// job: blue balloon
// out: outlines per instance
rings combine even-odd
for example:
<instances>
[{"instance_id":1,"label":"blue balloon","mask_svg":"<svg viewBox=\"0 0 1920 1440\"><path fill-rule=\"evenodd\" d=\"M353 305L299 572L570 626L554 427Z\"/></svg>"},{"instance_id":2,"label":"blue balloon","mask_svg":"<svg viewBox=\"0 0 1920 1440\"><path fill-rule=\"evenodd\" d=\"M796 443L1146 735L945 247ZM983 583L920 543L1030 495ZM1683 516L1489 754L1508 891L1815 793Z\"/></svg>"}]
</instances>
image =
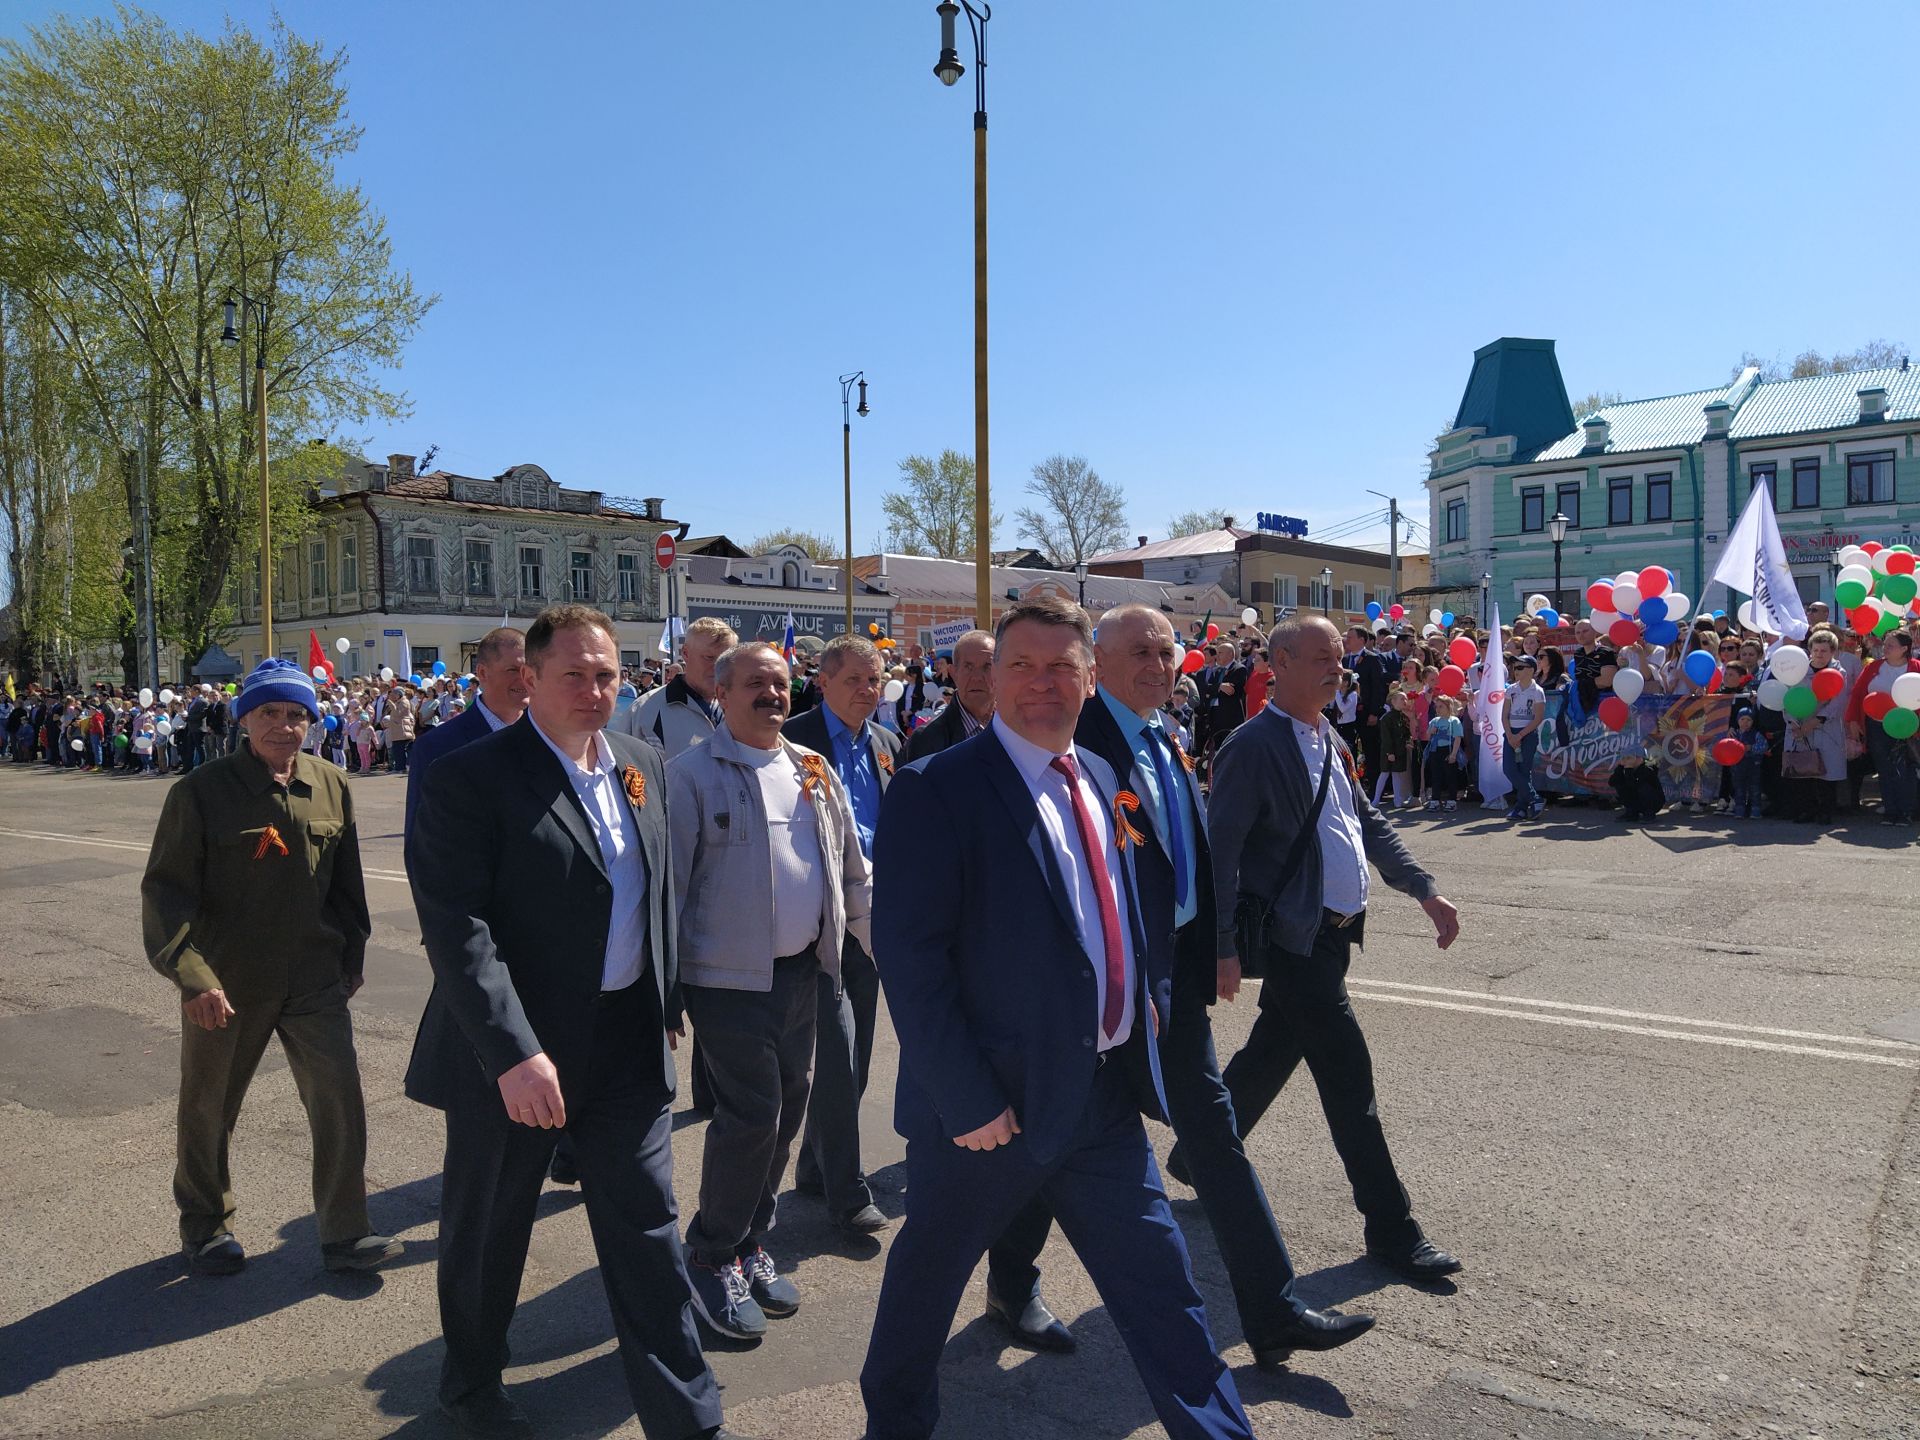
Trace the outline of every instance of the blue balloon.
<instances>
[{"instance_id":1,"label":"blue balloon","mask_svg":"<svg viewBox=\"0 0 1920 1440\"><path fill-rule=\"evenodd\" d=\"M1540 610L1537 617L1541 623L1550 629L1558 629L1562 619L1557 611L1550 607Z\"/></svg>"},{"instance_id":2,"label":"blue balloon","mask_svg":"<svg viewBox=\"0 0 1920 1440\"><path fill-rule=\"evenodd\" d=\"M337 730L340 722L337 716L330 714L324 717L323 725L326 730L330 732Z\"/></svg>"},{"instance_id":3,"label":"blue balloon","mask_svg":"<svg viewBox=\"0 0 1920 1440\"><path fill-rule=\"evenodd\" d=\"M1637 613L1643 624L1652 625L1668 619L1668 603L1664 597L1651 597L1644 600Z\"/></svg>"},{"instance_id":4,"label":"blue balloon","mask_svg":"<svg viewBox=\"0 0 1920 1440\"><path fill-rule=\"evenodd\" d=\"M1656 645L1671 645L1677 642L1679 635L1678 626L1670 619L1646 627L1645 638L1648 643Z\"/></svg>"},{"instance_id":5,"label":"blue balloon","mask_svg":"<svg viewBox=\"0 0 1920 1440\"><path fill-rule=\"evenodd\" d=\"M1453 612L1443 612L1441 619L1441 624L1443 628L1451 628L1455 622L1455 616Z\"/></svg>"},{"instance_id":6,"label":"blue balloon","mask_svg":"<svg viewBox=\"0 0 1920 1440\"><path fill-rule=\"evenodd\" d=\"M1703 649L1693 651L1684 658L1684 670L1688 679L1698 686L1705 686L1710 683L1717 668L1717 662L1713 654L1709 651Z\"/></svg>"},{"instance_id":7,"label":"blue balloon","mask_svg":"<svg viewBox=\"0 0 1920 1440\"><path fill-rule=\"evenodd\" d=\"M447 669L446 663L442 660L436 660L432 665L431 669L433 675L437 677L446 675Z\"/></svg>"},{"instance_id":8,"label":"blue balloon","mask_svg":"<svg viewBox=\"0 0 1920 1440\"><path fill-rule=\"evenodd\" d=\"M423 685L423 680L421 675L416 673L409 676L409 683L416 687Z\"/></svg>"},{"instance_id":9,"label":"blue balloon","mask_svg":"<svg viewBox=\"0 0 1920 1440\"><path fill-rule=\"evenodd\" d=\"M1382 606L1377 602L1370 602L1365 606L1365 611L1370 621L1379 619L1382 613Z\"/></svg>"}]
</instances>

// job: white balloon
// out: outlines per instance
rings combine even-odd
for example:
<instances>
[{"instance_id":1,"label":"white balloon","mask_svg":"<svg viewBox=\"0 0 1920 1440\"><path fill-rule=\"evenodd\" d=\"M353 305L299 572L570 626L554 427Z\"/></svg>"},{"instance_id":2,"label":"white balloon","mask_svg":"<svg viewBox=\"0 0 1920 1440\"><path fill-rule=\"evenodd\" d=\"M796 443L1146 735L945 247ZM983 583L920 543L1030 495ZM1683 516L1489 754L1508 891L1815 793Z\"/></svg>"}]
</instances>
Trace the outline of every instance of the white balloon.
<instances>
[{"instance_id":1,"label":"white balloon","mask_svg":"<svg viewBox=\"0 0 1920 1440\"><path fill-rule=\"evenodd\" d=\"M1524 607L1527 614L1536 614L1545 609L1550 608L1550 602L1547 596L1537 593L1529 596Z\"/></svg>"},{"instance_id":2,"label":"white balloon","mask_svg":"<svg viewBox=\"0 0 1920 1440\"><path fill-rule=\"evenodd\" d=\"M164 688L158 692L158 700L163 705L171 704L175 698L175 693L169 688Z\"/></svg>"},{"instance_id":3,"label":"white balloon","mask_svg":"<svg viewBox=\"0 0 1920 1440\"><path fill-rule=\"evenodd\" d=\"M349 653L352 647L352 641L347 637L342 636L336 639L335 644L335 648L337 652L343 655Z\"/></svg>"},{"instance_id":4,"label":"white balloon","mask_svg":"<svg viewBox=\"0 0 1920 1440\"><path fill-rule=\"evenodd\" d=\"M391 682L394 678L395 673L391 667L382 667L379 673L380 679L384 682Z\"/></svg>"},{"instance_id":5,"label":"white balloon","mask_svg":"<svg viewBox=\"0 0 1920 1440\"><path fill-rule=\"evenodd\" d=\"M314 666L311 672L313 678L318 681L325 681L328 672L324 666Z\"/></svg>"},{"instance_id":6,"label":"white balloon","mask_svg":"<svg viewBox=\"0 0 1920 1440\"><path fill-rule=\"evenodd\" d=\"M1752 601L1748 600L1741 603L1736 611L1736 617L1741 627L1747 631L1760 632L1762 628Z\"/></svg>"},{"instance_id":7,"label":"white balloon","mask_svg":"<svg viewBox=\"0 0 1920 1440\"><path fill-rule=\"evenodd\" d=\"M1867 551L1856 545L1850 545L1839 551L1838 562L1843 569L1856 566L1865 567L1869 558Z\"/></svg>"},{"instance_id":8,"label":"white balloon","mask_svg":"<svg viewBox=\"0 0 1920 1440\"><path fill-rule=\"evenodd\" d=\"M212 694L214 687L209 683L203 682L200 687L201 694Z\"/></svg>"},{"instance_id":9,"label":"white balloon","mask_svg":"<svg viewBox=\"0 0 1920 1440\"><path fill-rule=\"evenodd\" d=\"M1256 625L1259 620L1259 611L1253 607L1246 607L1241 614L1242 622L1247 625Z\"/></svg>"},{"instance_id":10,"label":"white balloon","mask_svg":"<svg viewBox=\"0 0 1920 1440\"><path fill-rule=\"evenodd\" d=\"M1920 710L1920 673L1910 673L1899 676L1893 683L1890 692L1895 704L1901 708L1909 710Z\"/></svg>"},{"instance_id":11,"label":"white balloon","mask_svg":"<svg viewBox=\"0 0 1920 1440\"><path fill-rule=\"evenodd\" d=\"M1880 575L1889 574L1888 565L1891 552L1883 548L1872 555L1868 563L1873 573Z\"/></svg>"},{"instance_id":12,"label":"white balloon","mask_svg":"<svg viewBox=\"0 0 1920 1440\"><path fill-rule=\"evenodd\" d=\"M1620 617L1617 612L1609 611L1594 611L1589 618L1589 622L1604 635Z\"/></svg>"},{"instance_id":13,"label":"white balloon","mask_svg":"<svg viewBox=\"0 0 1920 1440\"><path fill-rule=\"evenodd\" d=\"M1871 589L1874 582L1874 572L1868 565L1855 563L1843 566L1836 576L1836 584L1857 583Z\"/></svg>"},{"instance_id":14,"label":"white balloon","mask_svg":"<svg viewBox=\"0 0 1920 1440\"><path fill-rule=\"evenodd\" d=\"M157 734L162 738L169 737L173 731L173 726L170 720L163 718L156 722L155 729Z\"/></svg>"},{"instance_id":15,"label":"white balloon","mask_svg":"<svg viewBox=\"0 0 1920 1440\"><path fill-rule=\"evenodd\" d=\"M75 752L83 752L85 749L85 743L83 739L76 738L71 741L71 749Z\"/></svg>"},{"instance_id":16,"label":"white balloon","mask_svg":"<svg viewBox=\"0 0 1920 1440\"><path fill-rule=\"evenodd\" d=\"M903 682L897 679L890 679L883 688L882 694L885 701L889 703L896 703L905 692L905 686Z\"/></svg>"},{"instance_id":17,"label":"white balloon","mask_svg":"<svg viewBox=\"0 0 1920 1440\"><path fill-rule=\"evenodd\" d=\"M136 753L148 753L154 748L154 737L145 733L140 733L135 736L133 744Z\"/></svg>"},{"instance_id":18,"label":"white balloon","mask_svg":"<svg viewBox=\"0 0 1920 1440\"><path fill-rule=\"evenodd\" d=\"M1617 671L1613 685L1614 692L1621 699L1630 704L1640 698L1644 688L1644 677L1639 671L1624 668Z\"/></svg>"},{"instance_id":19,"label":"white balloon","mask_svg":"<svg viewBox=\"0 0 1920 1440\"><path fill-rule=\"evenodd\" d=\"M1173 658L1173 664L1177 674L1180 673L1187 651L1184 645L1176 642L1175 650Z\"/></svg>"},{"instance_id":20,"label":"white balloon","mask_svg":"<svg viewBox=\"0 0 1920 1440\"><path fill-rule=\"evenodd\" d=\"M1633 615L1637 613L1643 599L1636 585L1630 584L1617 584L1613 591L1613 609L1623 615Z\"/></svg>"},{"instance_id":21,"label":"white balloon","mask_svg":"<svg viewBox=\"0 0 1920 1440\"><path fill-rule=\"evenodd\" d=\"M1667 605L1668 619L1684 627L1690 604L1690 598L1681 593L1670 590L1667 595L1661 597Z\"/></svg>"},{"instance_id":22,"label":"white balloon","mask_svg":"<svg viewBox=\"0 0 1920 1440\"><path fill-rule=\"evenodd\" d=\"M1438 608L1432 608L1429 614L1429 622L1433 625L1437 626L1441 624L1442 618L1444 612Z\"/></svg>"},{"instance_id":23,"label":"white balloon","mask_svg":"<svg viewBox=\"0 0 1920 1440\"><path fill-rule=\"evenodd\" d=\"M1771 674L1789 687L1797 686L1806 676L1810 668L1810 659L1805 650L1796 645L1787 644L1776 649L1771 658Z\"/></svg>"},{"instance_id":24,"label":"white balloon","mask_svg":"<svg viewBox=\"0 0 1920 1440\"><path fill-rule=\"evenodd\" d=\"M1783 710L1785 696L1789 687L1777 677L1770 677L1760 683L1756 693L1756 697L1760 705L1771 710L1779 711Z\"/></svg>"},{"instance_id":25,"label":"white balloon","mask_svg":"<svg viewBox=\"0 0 1920 1440\"><path fill-rule=\"evenodd\" d=\"M1422 634L1423 638L1434 638L1443 636L1444 633L1437 623L1430 623L1423 628Z\"/></svg>"},{"instance_id":26,"label":"white balloon","mask_svg":"<svg viewBox=\"0 0 1920 1440\"><path fill-rule=\"evenodd\" d=\"M142 688L138 693L138 702L142 708L150 707L154 701L154 693L151 688Z\"/></svg>"},{"instance_id":27,"label":"white balloon","mask_svg":"<svg viewBox=\"0 0 1920 1440\"><path fill-rule=\"evenodd\" d=\"M1620 572L1613 582L1617 585L1637 585L1639 571L1630 569Z\"/></svg>"}]
</instances>

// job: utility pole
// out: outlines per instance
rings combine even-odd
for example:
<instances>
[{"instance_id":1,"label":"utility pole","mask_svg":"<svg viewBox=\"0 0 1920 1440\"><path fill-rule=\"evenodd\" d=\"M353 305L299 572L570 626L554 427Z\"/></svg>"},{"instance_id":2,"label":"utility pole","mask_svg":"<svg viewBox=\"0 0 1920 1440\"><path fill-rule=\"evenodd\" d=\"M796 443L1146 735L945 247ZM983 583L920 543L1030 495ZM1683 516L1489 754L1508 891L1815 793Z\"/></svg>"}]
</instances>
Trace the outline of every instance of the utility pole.
<instances>
[{"instance_id":1,"label":"utility pole","mask_svg":"<svg viewBox=\"0 0 1920 1440\"><path fill-rule=\"evenodd\" d=\"M1399 554L1399 515L1397 498L1383 492L1367 491L1389 501L1389 554L1390 588L1392 596L1396 600L1400 597L1401 581Z\"/></svg>"},{"instance_id":2,"label":"utility pole","mask_svg":"<svg viewBox=\"0 0 1920 1440\"><path fill-rule=\"evenodd\" d=\"M143 434L138 449L139 538L144 587L144 626L150 684L157 691L163 687L157 638L153 568L153 556L146 439Z\"/></svg>"}]
</instances>

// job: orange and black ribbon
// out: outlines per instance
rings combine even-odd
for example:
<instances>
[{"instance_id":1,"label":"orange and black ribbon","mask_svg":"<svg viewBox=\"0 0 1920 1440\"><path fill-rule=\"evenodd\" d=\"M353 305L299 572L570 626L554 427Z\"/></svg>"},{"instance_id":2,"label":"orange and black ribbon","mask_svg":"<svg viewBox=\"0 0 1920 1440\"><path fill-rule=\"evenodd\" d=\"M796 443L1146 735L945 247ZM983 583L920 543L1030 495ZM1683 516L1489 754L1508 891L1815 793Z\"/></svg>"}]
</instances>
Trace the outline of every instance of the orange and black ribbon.
<instances>
[{"instance_id":1,"label":"orange and black ribbon","mask_svg":"<svg viewBox=\"0 0 1920 1440\"><path fill-rule=\"evenodd\" d=\"M882 749L875 747L874 752L874 758L880 770L884 776L891 777L894 771L894 762L892 756Z\"/></svg>"},{"instance_id":2,"label":"orange and black ribbon","mask_svg":"<svg viewBox=\"0 0 1920 1440\"><path fill-rule=\"evenodd\" d=\"M1193 774L1196 768L1194 760L1187 753L1177 737L1168 732L1168 737L1177 758L1189 775Z\"/></svg>"},{"instance_id":3,"label":"orange and black ribbon","mask_svg":"<svg viewBox=\"0 0 1920 1440\"><path fill-rule=\"evenodd\" d=\"M638 767L629 765L623 768L621 775L627 797L637 810L643 808L646 802L646 778Z\"/></svg>"},{"instance_id":4,"label":"orange and black ribbon","mask_svg":"<svg viewBox=\"0 0 1920 1440\"><path fill-rule=\"evenodd\" d=\"M1128 789L1116 793L1113 810L1115 823L1115 836L1117 848L1123 851L1131 844L1136 846L1144 842L1145 836L1128 818L1130 812L1138 811L1141 803L1139 797Z\"/></svg>"},{"instance_id":5,"label":"orange and black ribbon","mask_svg":"<svg viewBox=\"0 0 1920 1440\"><path fill-rule=\"evenodd\" d=\"M803 792L810 798L814 798L813 793L816 786L823 792L828 788L828 774L825 759L817 753L807 752L800 757L800 763L804 773L801 781Z\"/></svg>"},{"instance_id":6,"label":"orange and black ribbon","mask_svg":"<svg viewBox=\"0 0 1920 1440\"><path fill-rule=\"evenodd\" d=\"M270 849L275 850L283 857L289 854L288 848L275 825L268 825L260 837L253 856L255 860L265 859Z\"/></svg>"}]
</instances>

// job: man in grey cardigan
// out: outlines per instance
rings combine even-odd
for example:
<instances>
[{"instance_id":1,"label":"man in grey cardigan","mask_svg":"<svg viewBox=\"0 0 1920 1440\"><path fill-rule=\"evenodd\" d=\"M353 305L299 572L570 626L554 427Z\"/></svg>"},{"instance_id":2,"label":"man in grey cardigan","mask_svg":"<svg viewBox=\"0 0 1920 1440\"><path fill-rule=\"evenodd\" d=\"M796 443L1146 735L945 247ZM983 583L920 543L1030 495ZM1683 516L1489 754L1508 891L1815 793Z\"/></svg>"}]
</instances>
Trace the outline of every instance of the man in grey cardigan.
<instances>
[{"instance_id":1,"label":"man in grey cardigan","mask_svg":"<svg viewBox=\"0 0 1920 1440\"><path fill-rule=\"evenodd\" d=\"M705 1054L714 1090L715 1112L706 1134L697 1211L688 1228L688 1271L696 1309L711 1327L735 1339L764 1335L767 1315L791 1315L801 1302L792 1280L778 1273L762 1242L774 1223L775 1195L807 1106L821 972L837 987L846 935L869 950L870 878L849 799L830 762L780 734L791 705L790 670L777 649L754 641L720 655L715 672L724 720L706 743L684 751L667 766L682 1001Z\"/></svg>"},{"instance_id":2,"label":"man in grey cardigan","mask_svg":"<svg viewBox=\"0 0 1920 1440\"><path fill-rule=\"evenodd\" d=\"M1224 1075L1241 1136L1249 1134L1302 1058L1312 1074L1364 1222L1367 1252L1410 1280L1431 1281L1461 1269L1460 1262L1424 1237L1394 1166L1378 1115L1370 1056L1344 984L1352 953L1362 942L1372 865L1388 885L1417 899L1435 924L1440 949L1458 936L1458 915L1356 782L1352 756L1322 712L1336 694L1343 664L1341 634L1328 620L1295 616L1276 625L1268 642L1272 675L1268 705L1237 729L1215 758L1208 817L1218 919L1218 994L1231 1000L1240 988L1243 944L1263 976L1257 1023Z\"/></svg>"}]
</instances>

